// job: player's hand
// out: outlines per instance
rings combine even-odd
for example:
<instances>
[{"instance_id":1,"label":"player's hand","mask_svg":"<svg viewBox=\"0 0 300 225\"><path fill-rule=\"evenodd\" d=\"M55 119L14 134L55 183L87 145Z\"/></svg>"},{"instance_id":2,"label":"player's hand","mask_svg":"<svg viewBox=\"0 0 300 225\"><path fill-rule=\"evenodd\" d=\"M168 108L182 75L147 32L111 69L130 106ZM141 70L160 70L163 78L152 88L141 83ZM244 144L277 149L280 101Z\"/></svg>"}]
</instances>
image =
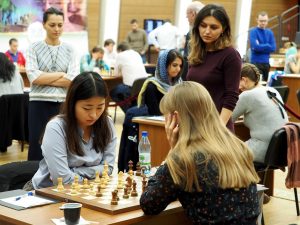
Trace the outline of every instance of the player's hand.
<instances>
[{"instance_id":1,"label":"player's hand","mask_svg":"<svg viewBox=\"0 0 300 225\"><path fill-rule=\"evenodd\" d=\"M177 116L177 111L166 116L165 127L165 129L168 141L171 147L172 150L178 141L179 127Z\"/></svg>"}]
</instances>

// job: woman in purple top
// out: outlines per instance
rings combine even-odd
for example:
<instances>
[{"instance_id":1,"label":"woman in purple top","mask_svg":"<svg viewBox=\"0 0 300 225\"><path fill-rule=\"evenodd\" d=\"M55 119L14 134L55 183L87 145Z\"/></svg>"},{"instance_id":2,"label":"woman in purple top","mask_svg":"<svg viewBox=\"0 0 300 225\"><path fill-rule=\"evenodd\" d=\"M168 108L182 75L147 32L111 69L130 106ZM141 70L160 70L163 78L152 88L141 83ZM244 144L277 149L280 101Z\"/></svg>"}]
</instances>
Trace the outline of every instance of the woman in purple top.
<instances>
[{"instance_id":1,"label":"woman in purple top","mask_svg":"<svg viewBox=\"0 0 300 225\"><path fill-rule=\"evenodd\" d=\"M201 83L209 92L220 114L220 118L229 129L234 130L233 123L231 119L232 112L238 99L239 89L239 82L242 62L239 53L232 47L231 40L231 31L229 18L224 8L220 6L212 4L208 4L199 12L195 20L194 26L192 30L191 43L190 42L191 51L188 57L190 67L188 72L187 79Z\"/></svg>"}]
</instances>

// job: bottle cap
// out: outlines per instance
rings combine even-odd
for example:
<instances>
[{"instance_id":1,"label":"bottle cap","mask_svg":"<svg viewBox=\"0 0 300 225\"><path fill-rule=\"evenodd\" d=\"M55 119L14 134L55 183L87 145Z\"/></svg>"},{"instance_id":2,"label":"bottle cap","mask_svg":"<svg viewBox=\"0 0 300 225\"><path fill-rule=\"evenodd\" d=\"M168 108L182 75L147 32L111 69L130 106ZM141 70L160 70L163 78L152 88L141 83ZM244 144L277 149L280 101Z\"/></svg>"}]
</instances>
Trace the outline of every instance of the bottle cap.
<instances>
[{"instance_id":1,"label":"bottle cap","mask_svg":"<svg viewBox=\"0 0 300 225\"><path fill-rule=\"evenodd\" d=\"M148 132L146 131L142 131L142 137L148 136Z\"/></svg>"}]
</instances>

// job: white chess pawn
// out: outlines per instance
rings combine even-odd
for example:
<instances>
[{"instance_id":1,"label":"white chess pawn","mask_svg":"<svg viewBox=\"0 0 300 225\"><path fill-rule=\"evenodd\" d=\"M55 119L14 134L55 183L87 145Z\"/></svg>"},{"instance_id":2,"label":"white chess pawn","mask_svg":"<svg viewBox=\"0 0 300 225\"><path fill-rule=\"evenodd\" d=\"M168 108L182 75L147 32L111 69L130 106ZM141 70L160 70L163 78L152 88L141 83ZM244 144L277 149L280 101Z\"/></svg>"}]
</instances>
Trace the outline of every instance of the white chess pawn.
<instances>
[{"instance_id":1,"label":"white chess pawn","mask_svg":"<svg viewBox=\"0 0 300 225\"><path fill-rule=\"evenodd\" d=\"M57 180L58 182L57 189L60 193L61 192L65 190L63 184L62 185L63 180L62 177L58 177Z\"/></svg>"}]
</instances>

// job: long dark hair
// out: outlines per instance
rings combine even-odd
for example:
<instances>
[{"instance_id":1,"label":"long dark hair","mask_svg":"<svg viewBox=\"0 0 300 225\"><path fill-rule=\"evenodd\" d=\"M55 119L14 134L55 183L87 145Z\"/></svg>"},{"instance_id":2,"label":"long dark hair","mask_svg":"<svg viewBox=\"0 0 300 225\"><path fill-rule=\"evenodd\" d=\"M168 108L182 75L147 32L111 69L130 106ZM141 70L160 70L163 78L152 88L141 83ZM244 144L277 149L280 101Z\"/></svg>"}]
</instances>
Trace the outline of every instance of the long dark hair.
<instances>
[{"instance_id":1,"label":"long dark hair","mask_svg":"<svg viewBox=\"0 0 300 225\"><path fill-rule=\"evenodd\" d=\"M214 49L216 50L223 49L227 47L231 46L231 34L230 21L228 16L223 6L212 4L208 4L201 9L197 15L195 21L192 31L191 42L191 52L188 58L191 65L194 65L202 63L206 55L206 45L201 38L199 31L199 27L201 23L206 17L211 16L213 17L221 23L223 30L223 32L218 39L214 42Z\"/></svg>"},{"instance_id":2,"label":"long dark hair","mask_svg":"<svg viewBox=\"0 0 300 225\"><path fill-rule=\"evenodd\" d=\"M1 78L3 83L4 83L8 81L10 82L11 81L13 76L14 76L15 70L16 69L15 66L8 58L4 53L0 53L0 80Z\"/></svg>"},{"instance_id":3,"label":"long dark hair","mask_svg":"<svg viewBox=\"0 0 300 225\"><path fill-rule=\"evenodd\" d=\"M181 68L177 76L173 78L172 79L172 84L178 83L177 82L180 77L181 77L183 70L183 65L184 61L183 56L179 52L174 49L170 50L167 56L166 66L166 70L170 64L171 65L176 58L177 58L181 59L182 63Z\"/></svg>"},{"instance_id":4,"label":"long dark hair","mask_svg":"<svg viewBox=\"0 0 300 225\"><path fill-rule=\"evenodd\" d=\"M78 100L83 100L88 99L95 96L106 98L107 103L108 90L105 82L100 75L94 72L84 72L80 74L72 81L67 93L66 100L62 108L62 116L65 121L65 125L66 141L67 149L72 153L80 156L84 155L80 142L80 138L77 121L75 113L75 106ZM106 102L104 111L100 117L92 126L92 130L96 138L93 139L93 146L97 152L103 152L105 148L108 144L112 136L112 132L109 125L107 110L107 104Z\"/></svg>"}]
</instances>

